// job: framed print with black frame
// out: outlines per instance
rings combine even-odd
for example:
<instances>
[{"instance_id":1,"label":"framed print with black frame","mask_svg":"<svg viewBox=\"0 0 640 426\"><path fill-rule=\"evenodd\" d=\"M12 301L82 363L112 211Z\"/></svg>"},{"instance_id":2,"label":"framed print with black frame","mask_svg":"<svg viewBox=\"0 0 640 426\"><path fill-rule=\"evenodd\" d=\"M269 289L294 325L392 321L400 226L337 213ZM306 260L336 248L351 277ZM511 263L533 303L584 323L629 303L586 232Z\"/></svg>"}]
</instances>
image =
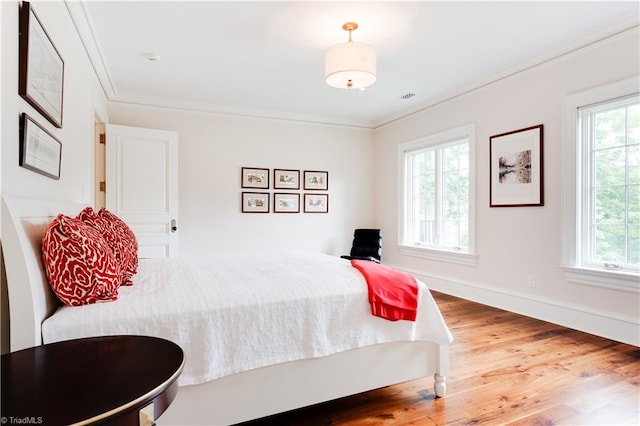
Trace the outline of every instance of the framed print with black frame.
<instances>
[{"instance_id":1,"label":"framed print with black frame","mask_svg":"<svg viewBox=\"0 0 640 426\"><path fill-rule=\"evenodd\" d=\"M241 187L244 188L269 189L269 168L256 168L242 167L241 172Z\"/></svg>"},{"instance_id":2,"label":"framed print with black frame","mask_svg":"<svg viewBox=\"0 0 640 426\"><path fill-rule=\"evenodd\" d=\"M48 34L28 1L24 1L20 9L19 36L19 84L18 91L21 96L57 128L62 128L64 73L64 62Z\"/></svg>"},{"instance_id":3,"label":"framed print with black frame","mask_svg":"<svg viewBox=\"0 0 640 426\"><path fill-rule=\"evenodd\" d=\"M246 192L242 192L242 206L241 211L244 213L269 213L270 209L269 204L270 193Z\"/></svg>"},{"instance_id":4,"label":"framed print with black frame","mask_svg":"<svg viewBox=\"0 0 640 426\"><path fill-rule=\"evenodd\" d=\"M274 189L287 189L296 190L300 188L300 181L299 183L300 171L298 170L278 169L274 169L274 181L273 185Z\"/></svg>"},{"instance_id":5,"label":"framed print with black frame","mask_svg":"<svg viewBox=\"0 0 640 426\"><path fill-rule=\"evenodd\" d=\"M328 171L311 171L305 170L303 175L304 181L304 190L328 190Z\"/></svg>"},{"instance_id":6,"label":"framed print with black frame","mask_svg":"<svg viewBox=\"0 0 640 426\"><path fill-rule=\"evenodd\" d=\"M57 139L44 128L25 113L22 113L20 121L20 134L19 165L25 168L56 180L60 179L61 157L62 146L61 142Z\"/></svg>"},{"instance_id":7,"label":"framed print with black frame","mask_svg":"<svg viewBox=\"0 0 640 426\"><path fill-rule=\"evenodd\" d=\"M300 194L298 193L274 193L274 205L273 209L274 213L300 213L300 204L299 206Z\"/></svg>"},{"instance_id":8,"label":"framed print with black frame","mask_svg":"<svg viewBox=\"0 0 640 426\"><path fill-rule=\"evenodd\" d=\"M328 194L304 193L304 213L328 213Z\"/></svg>"},{"instance_id":9,"label":"framed print with black frame","mask_svg":"<svg viewBox=\"0 0 640 426\"><path fill-rule=\"evenodd\" d=\"M496 135L490 137L490 207L540 206L544 206L543 125L538 125Z\"/></svg>"}]
</instances>

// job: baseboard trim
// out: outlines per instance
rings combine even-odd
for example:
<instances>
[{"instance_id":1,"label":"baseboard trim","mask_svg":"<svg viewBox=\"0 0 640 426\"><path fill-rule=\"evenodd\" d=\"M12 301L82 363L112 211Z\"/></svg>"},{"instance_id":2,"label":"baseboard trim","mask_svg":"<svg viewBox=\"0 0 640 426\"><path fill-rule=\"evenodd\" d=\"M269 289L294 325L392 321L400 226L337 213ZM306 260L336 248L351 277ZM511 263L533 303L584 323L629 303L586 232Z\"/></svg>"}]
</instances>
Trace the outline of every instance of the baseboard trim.
<instances>
[{"instance_id":1,"label":"baseboard trim","mask_svg":"<svg viewBox=\"0 0 640 426\"><path fill-rule=\"evenodd\" d=\"M389 265L395 268L410 273L427 284L433 290L541 320L624 343L640 347L640 319L578 305L563 303L553 300L505 290L434 274L429 274L397 266Z\"/></svg>"}]
</instances>

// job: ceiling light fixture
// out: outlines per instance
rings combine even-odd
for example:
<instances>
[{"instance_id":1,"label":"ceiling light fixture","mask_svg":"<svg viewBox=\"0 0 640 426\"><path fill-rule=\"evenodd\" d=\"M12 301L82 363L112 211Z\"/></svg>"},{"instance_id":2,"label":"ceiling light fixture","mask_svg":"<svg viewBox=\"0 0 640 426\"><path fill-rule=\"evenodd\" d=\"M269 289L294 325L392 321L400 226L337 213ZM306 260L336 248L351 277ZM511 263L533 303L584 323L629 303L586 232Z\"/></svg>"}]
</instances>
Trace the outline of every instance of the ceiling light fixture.
<instances>
[{"instance_id":1,"label":"ceiling light fixture","mask_svg":"<svg viewBox=\"0 0 640 426\"><path fill-rule=\"evenodd\" d=\"M332 87L344 89L363 89L373 84L376 80L376 53L372 46L352 41L352 31L358 29L358 24L353 22L346 22L342 28L350 33L348 42L333 46L326 52L325 61L325 80L328 85Z\"/></svg>"}]
</instances>

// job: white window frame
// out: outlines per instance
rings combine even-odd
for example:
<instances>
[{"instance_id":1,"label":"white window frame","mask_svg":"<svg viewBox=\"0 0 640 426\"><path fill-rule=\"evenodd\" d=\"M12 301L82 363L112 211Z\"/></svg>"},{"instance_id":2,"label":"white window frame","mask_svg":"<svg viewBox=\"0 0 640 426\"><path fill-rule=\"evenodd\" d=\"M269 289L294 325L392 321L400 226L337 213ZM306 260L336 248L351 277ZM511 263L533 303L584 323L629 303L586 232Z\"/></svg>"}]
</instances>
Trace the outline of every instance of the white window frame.
<instances>
[{"instance_id":1,"label":"white window frame","mask_svg":"<svg viewBox=\"0 0 640 426\"><path fill-rule=\"evenodd\" d=\"M398 145L398 204L397 208L398 224L398 246L400 254L442 261L474 266L476 262L475 245L475 210L476 206L475 199L475 166L476 162L475 153L475 123L470 123L456 128L411 141ZM468 139L469 174L469 248L462 250L448 249L444 247L411 245L406 243L405 239L406 199L406 185L405 152L414 151L452 142L461 139Z\"/></svg>"},{"instance_id":2,"label":"white window frame","mask_svg":"<svg viewBox=\"0 0 640 426\"><path fill-rule=\"evenodd\" d=\"M561 146L562 218L562 267L568 282L573 283L614 289L636 293L640 293L640 274L629 271L610 270L583 266L581 258L582 230L581 209L584 198L580 191L584 188L581 168L583 151L578 139L580 134L579 123L579 108L640 93L640 80L637 76L628 79L567 96L562 101L562 133L563 137Z\"/></svg>"}]
</instances>

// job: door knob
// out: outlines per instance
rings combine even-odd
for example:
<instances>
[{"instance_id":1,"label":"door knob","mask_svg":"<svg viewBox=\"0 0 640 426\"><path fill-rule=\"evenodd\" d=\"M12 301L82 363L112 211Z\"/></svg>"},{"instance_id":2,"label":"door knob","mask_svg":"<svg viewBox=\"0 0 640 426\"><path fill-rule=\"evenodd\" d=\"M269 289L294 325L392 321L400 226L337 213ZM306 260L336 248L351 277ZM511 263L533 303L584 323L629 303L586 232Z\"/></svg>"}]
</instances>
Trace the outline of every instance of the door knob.
<instances>
[{"instance_id":1,"label":"door knob","mask_svg":"<svg viewBox=\"0 0 640 426\"><path fill-rule=\"evenodd\" d=\"M173 219L171 221L171 228L170 228L172 233L177 231L176 221L177 220Z\"/></svg>"}]
</instances>

